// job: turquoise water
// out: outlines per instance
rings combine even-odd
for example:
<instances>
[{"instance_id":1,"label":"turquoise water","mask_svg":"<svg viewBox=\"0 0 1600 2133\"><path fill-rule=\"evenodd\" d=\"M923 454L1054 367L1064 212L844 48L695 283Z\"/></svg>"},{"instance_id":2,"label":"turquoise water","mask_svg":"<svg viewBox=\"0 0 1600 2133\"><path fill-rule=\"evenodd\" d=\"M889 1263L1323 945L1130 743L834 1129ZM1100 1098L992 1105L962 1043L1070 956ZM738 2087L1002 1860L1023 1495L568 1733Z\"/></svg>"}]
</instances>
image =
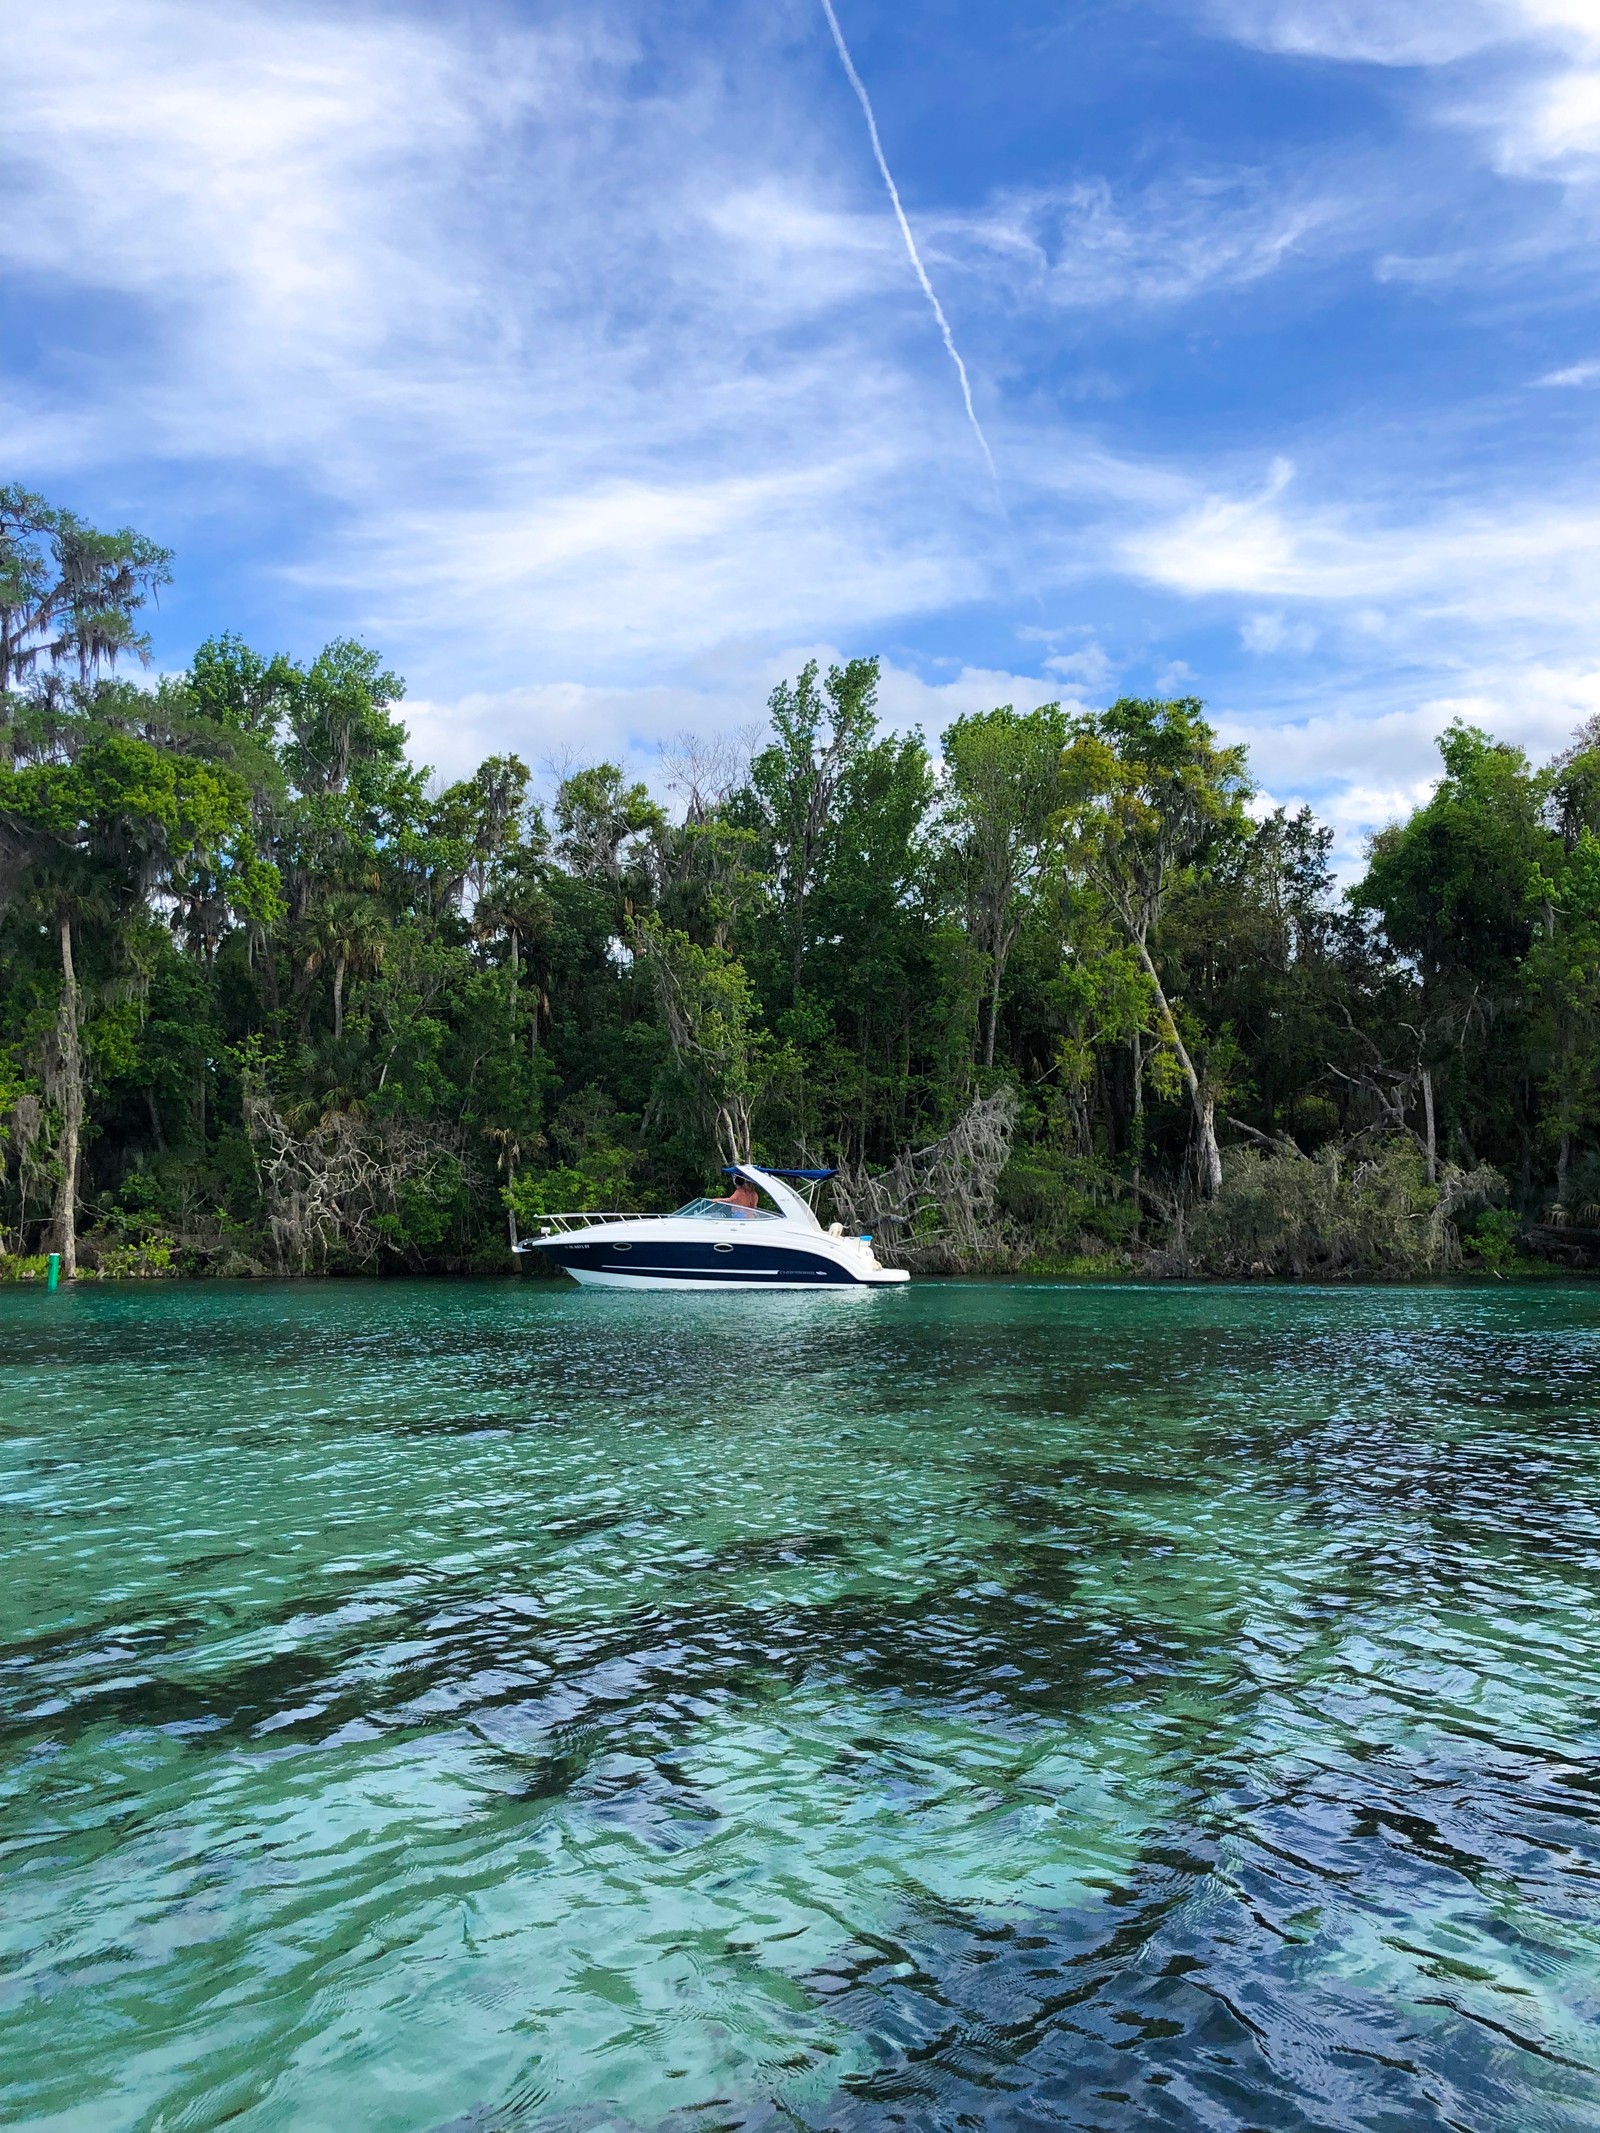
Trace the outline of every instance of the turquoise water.
<instances>
[{"instance_id":1,"label":"turquoise water","mask_svg":"<svg viewBox=\"0 0 1600 2133\"><path fill-rule=\"evenodd\" d=\"M1441 2128L1576 2133L1600 2113L1600 1290L1243 1290L919 1283L895 1295L623 1297L553 1284L148 1287L0 1295L0 2118L51 2132L663 2128Z\"/></svg>"}]
</instances>

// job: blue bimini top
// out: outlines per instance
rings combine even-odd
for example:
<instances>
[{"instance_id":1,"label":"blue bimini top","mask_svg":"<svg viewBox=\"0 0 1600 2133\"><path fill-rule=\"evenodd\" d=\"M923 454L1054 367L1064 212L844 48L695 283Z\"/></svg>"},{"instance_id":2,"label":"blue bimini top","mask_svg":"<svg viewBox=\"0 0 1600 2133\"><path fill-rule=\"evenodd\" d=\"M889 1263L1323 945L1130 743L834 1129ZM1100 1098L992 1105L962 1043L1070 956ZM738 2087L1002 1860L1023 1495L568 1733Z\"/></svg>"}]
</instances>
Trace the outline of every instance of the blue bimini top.
<instances>
[{"instance_id":1,"label":"blue bimini top","mask_svg":"<svg viewBox=\"0 0 1600 2133\"><path fill-rule=\"evenodd\" d=\"M812 1182L822 1182L837 1174L835 1169L789 1169L753 1163L748 1167L782 1179L796 1179ZM742 1166L723 1166L725 1175L742 1175Z\"/></svg>"}]
</instances>

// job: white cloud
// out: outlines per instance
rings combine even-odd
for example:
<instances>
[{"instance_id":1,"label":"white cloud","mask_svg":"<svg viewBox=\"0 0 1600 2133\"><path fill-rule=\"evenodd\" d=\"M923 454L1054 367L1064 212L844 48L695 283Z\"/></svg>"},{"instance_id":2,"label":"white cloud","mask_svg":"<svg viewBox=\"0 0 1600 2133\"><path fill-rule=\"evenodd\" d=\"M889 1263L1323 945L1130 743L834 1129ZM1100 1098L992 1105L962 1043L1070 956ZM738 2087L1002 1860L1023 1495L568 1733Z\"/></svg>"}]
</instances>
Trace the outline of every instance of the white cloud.
<instances>
[{"instance_id":1,"label":"white cloud","mask_svg":"<svg viewBox=\"0 0 1600 2133\"><path fill-rule=\"evenodd\" d=\"M1475 634L1527 623L1575 640L1587 636L1600 581L1600 509L1581 494L1464 502L1451 493L1424 499L1421 511L1400 519L1388 495L1292 498L1288 464L1279 460L1262 483L1241 493L1206 493L1130 529L1120 546L1127 568L1193 598L1292 599L1333 616L1347 629L1413 644L1450 616ZM1251 616L1243 624L1247 646L1260 650L1293 649L1293 638L1276 623Z\"/></svg>"},{"instance_id":2,"label":"white cloud","mask_svg":"<svg viewBox=\"0 0 1600 2133\"><path fill-rule=\"evenodd\" d=\"M1496 138L1498 162L1507 172L1539 174L1552 170L1573 177L1590 175L1588 167L1600 153L1600 67L1566 65L1501 98L1472 99L1463 104L1462 116L1482 121Z\"/></svg>"},{"instance_id":3,"label":"white cloud","mask_svg":"<svg viewBox=\"0 0 1600 2133\"><path fill-rule=\"evenodd\" d=\"M1212 18L1231 35L1274 51L1329 60L1418 69L1450 69L1450 80L1433 102L1437 117L1474 127L1487 138L1495 164L1508 173L1587 176L1600 151L1600 11L1591 0L1216 0Z\"/></svg>"},{"instance_id":4,"label":"white cloud","mask_svg":"<svg viewBox=\"0 0 1600 2133\"><path fill-rule=\"evenodd\" d=\"M1253 653L1270 656L1285 650L1304 652L1311 650L1316 642L1316 629L1307 621L1289 622L1282 612L1254 612L1246 616L1240 628L1240 639L1244 648Z\"/></svg>"},{"instance_id":5,"label":"white cloud","mask_svg":"<svg viewBox=\"0 0 1600 2133\"><path fill-rule=\"evenodd\" d=\"M1114 663L1100 644L1092 638L1087 644L1072 652L1052 654L1043 661L1044 672L1091 691L1102 690L1110 680L1114 670Z\"/></svg>"},{"instance_id":6,"label":"white cloud","mask_svg":"<svg viewBox=\"0 0 1600 2133\"><path fill-rule=\"evenodd\" d=\"M1438 773L1437 737L1450 722L1451 709L1434 702L1376 714L1367 706L1318 715L1247 719L1222 717L1218 729L1230 742L1246 741L1256 773L1267 788L1324 796L1331 790L1370 796L1358 807L1359 818L1370 823L1389 818L1381 810L1374 814L1371 792L1411 794L1426 787Z\"/></svg>"},{"instance_id":7,"label":"white cloud","mask_svg":"<svg viewBox=\"0 0 1600 2133\"><path fill-rule=\"evenodd\" d=\"M1600 360L1588 360L1571 366L1546 373L1533 382L1540 387L1579 387L1600 381Z\"/></svg>"},{"instance_id":8,"label":"white cloud","mask_svg":"<svg viewBox=\"0 0 1600 2133\"><path fill-rule=\"evenodd\" d=\"M1252 772L1259 782L1256 812L1262 816L1278 805L1292 813L1305 805L1335 832L1331 856L1337 879L1347 884L1363 872L1367 842L1378 829L1404 818L1428 797L1441 771L1436 742L1454 715L1446 704L1426 703L1402 710L1359 709L1285 720L1218 720L1221 738L1247 744Z\"/></svg>"},{"instance_id":9,"label":"white cloud","mask_svg":"<svg viewBox=\"0 0 1600 2133\"><path fill-rule=\"evenodd\" d=\"M447 36L402 20L333 20L296 9L275 15L227 4L204 12L155 0L116 10L91 3L73 25L37 9L14 16L6 40L13 109L6 150L13 204L2 239L9 268L139 300L170 369L165 390L146 391L143 404L175 444L236 443L247 426L257 450L336 438L359 404L373 396L393 407L399 378L438 361L458 332L489 326L481 293L468 321L441 242L457 199L438 196L437 172L552 95L577 93L578 56L527 37L500 51L487 88Z\"/></svg>"},{"instance_id":10,"label":"white cloud","mask_svg":"<svg viewBox=\"0 0 1600 2133\"><path fill-rule=\"evenodd\" d=\"M1461 718L1525 749L1535 763L1548 760L1570 741L1577 728L1600 711L1600 667L1587 657L1560 664L1536 660L1510 667L1469 670L1458 693L1434 699L1427 709L1444 723Z\"/></svg>"},{"instance_id":11,"label":"white cloud","mask_svg":"<svg viewBox=\"0 0 1600 2133\"><path fill-rule=\"evenodd\" d=\"M1581 661L1562 666L1539 664L1465 672L1457 692L1429 696L1403 709L1385 709L1370 700L1328 714L1325 710L1284 718L1219 718L1222 738L1247 744L1264 801L1292 808L1306 803L1335 830L1334 858L1341 879L1350 880L1361 871L1366 841L1377 829L1402 818L1429 796L1441 772L1438 737L1458 719L1522 747L1536 764L1547 760L1568 742L1576 728L1600 709L1600 667Z\"/></svg>"},{"instance_id":12,"label":"white cloud","mask_svg":"<svg viewBox=\"0 0 1600 2133\"><path fill-rule=\"evenodd\" d=\"M933 241L939 258L985 279L1014 303L1084 310L1113 304L1176 305L1213 290L1246 287L1280 270L1298 253L1348 239L1363 210L1345 175L1312 183L1299 176L1248 168L1190 172L1119 193L1104 179L1083 180L1065 187L1016 190L998 196L979 214L937 219Z\"/></svg>"},{"instance_id":13,"label":"white cloud","mask_svg":"<svg viewBox=\"0 0 1600 2133\"><path fill-rule=\"evenodd\" d=\"M809 658L825 668L846 656L832 643L798 643L778 652L757 654L733 647L670 684L638 688L597 686L576 681L538 684L444 700L408 700L402 708L415 753L445 778L465 777L489 753L516 752L534 770L567 760L615 760L658 785L661 748L682 734L733 735L764 722L767 699L778 681L794 676ZM920 729L933 747L956 717L1008 703L1025 710L1062 696L1060 686L1002 669L961 666L944 678L931 678L887 659L881 669L878 708L883 728L897 733Z\"/></svg>"},{"instance_id":14,"label":"white cloud","mask_svg":"<svg viewBox=\"0 0 1600 2133\"><path fill-rule=\"evenodd\" d=\"M886 660L880 692L880 705L886 723L901 730L919 727L932 743L955 718L1008 704L1020 711L1029 711L1049 701L1075 700L1076 692L1051 681L1000 669L963 665L946 680L929 680Z\"/></svg>"},{"instance_id":15,"label":"white cloud","mask_svg":"<svg viewBox=\"0 0 1600 2133\"><path fill-rule=\"evenodd\" d=\"M708 201L704 210L706 225L736 250L741 301L759 304L765 324L812 314L818 306L881 291L896 278L903 255L895 228L880 212L848 211L802 195L770 175Z\"/></svg>"},{"instance_id":16,"label":"white cloud","mask_svg":"<svg viewBox=\"0 0 1600 2133\"><path fill-rule=\"evenodd\" d=\"M983 568L959 546L957 524L939 523L905 547L866 522L841 541L837 523L852 521L863 493L874 487L893 513L898 475L890 455L863 451L829 462L698 481L690 471L652 481L607 480L559 498L402 512L317 563L320 577L345 578L354 599L375 579L382 592L367 594L372 629L402 636L426 615L471 616L480 653L503 665L522 653L544 666L626 676L676 662L725 637L765 637L804 629L822 613L838 625L871 627L887 612L927 611L973 598L983 587ZM973 527L975 549L987 535L981 522Z\"/></svg>"},{"instance_id":17,"label":"white cloud","mask_svg":"<svg viewBox=\"0 0 1600 2133\"><path fill-rule=\"evenodd\" d=\"M1442 65L1481 51L1504 35L1507 14L1516 12L1495 0L1218 0L1211 12L1228 33L1271 50L1299 55L1400 67Z\"/></svg>"}]
</instances>

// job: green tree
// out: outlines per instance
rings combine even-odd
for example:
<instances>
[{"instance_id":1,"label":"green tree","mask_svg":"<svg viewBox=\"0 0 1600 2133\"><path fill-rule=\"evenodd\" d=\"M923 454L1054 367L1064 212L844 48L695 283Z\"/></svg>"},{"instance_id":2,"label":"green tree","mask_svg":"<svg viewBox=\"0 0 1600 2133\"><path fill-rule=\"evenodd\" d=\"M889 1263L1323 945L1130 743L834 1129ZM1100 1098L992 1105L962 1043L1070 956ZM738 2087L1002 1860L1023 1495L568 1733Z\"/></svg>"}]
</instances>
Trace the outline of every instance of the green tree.
<instances>
[{"instance_id":1,"label":"green tree","mask_svg":"<svg viewBox=\"0 0 1600 2133\"><path fill-rule=\"evenodd\" d=\"M344 985L348 972L369 972L381 968L389 929L382 907L370 896L344 891L330 896L317 905L310 923L310 944L306 951L307 969L314 971L326 965L332 971L332 1035L336 1044L342 1040L344 1029Z\"/></svg>"},{"instance_id":2,"label":"green tree","mask_svg":"<svg viewBox=\"0 0 1600 2133\"><path fill-rule=\"evenodd\" d=\"M1600 1126L1600 837L1584 822L1534 874L1528 899L1539 913L1521 975L1531 1014L1531 1049L1540 1073L1544 1137L1556 1150L1555 1204L1565 1212L1575 1147ZM1576 816L1564 806L1561 819L1569 830Z\"/></svg>"},{"instance_id":3,"label":"green tree","mask_svg":"<svg viewBox=\"0 0 1600 2133\"><path fill-rule=\"evenodd\" d=\"M84 1013L76 934L86 924L114 930L164 888L177 868L196 861L220 871L228 869L229 849L249 842L249 797L242 778L228 768L177 755L128 736L100 717L101 697L92 689L83 691L74 718L34 760L0 773L0 819L35 844L36 859L27 882L27 901L57 941L61 975L49 1077L59 1094L58 1188L53 1218L54 1243L69 1279L75 1271L79 1162L85 1105L84 1064L79 1032Z\"/></svg>"},{"instance_id":4,"label":"green tree","mask_svg":"<svg viewBox=\"0 0 1600 2133\"><path fill-rule=\"evenodd\" d=\"M1004 972L1027 912L1027 900L1057 857L1067 796L1063 770L1068 726L1059 704L1050 704L1022 715L1009 706L959 719L944 733L942 745L947 785L944 827L964 901L968 933L984 957L988 976L986 1025L982 1039L983 1063L993 1067Z\"/></svg>"},{"instance_id":5,"label":"green tree","mask_svg":"<svg viewBox=\"0 0 1600 2133\"><path fill-rule=\"evenodd\" d=\"M817 662L808 662L794 684L780 683L769 699L768 712L774 739L753 759L744 819L763 833L780 921L791 1001L800 995L805 960L812 944L810 905L837 828L836 806L850 772L873 741L879 665L875 659L859 659L831 668L819 687Z\"/></svg>"},{"instance_id":6,"label":"green tree","mask_svg":"<svg viewBox=\"0 0 1600 2133\"><path fill-rule=\"evenodd\" d=\"M1436 1089L1442 1095L1448 1123L1471 1147L1490 1145L1513 1152L1530 1184L1536 1135L1529 1107L1522 967L1533 937L1536 879L1558 873L1558 837L1547 821L1552 778L1531 769L1524 753L1458 722L1439 741L1445 773L1434 793L1405 823L1385 829L1373 839L1367 872L1351 894L1356 908L1376 915L1387 943L1414 976L1413 999L1388 1030L1414 1060L1424 1111L1429 1173L1434 1171Z\"/></svg>"},{"instance_id":7,"label":"green tree","mask_svg":"<svg viewBox=\"0 0 1600 2133\"><path fill-rule=\"evenodd\" d=\"M148 638L139 632L134 618L160 585L170 581L171 552L129 528L106 533L18 485L0 486L0 699L34 671L42 658L52 666L73 665L82 684L129 652L148 662Z\"/></svg>"},{"instance_id":8,"label":"green tree","mask_svg":"<svg viewBox=\"0 0 1600 2133\"><path fill-rule=\"evenodd\" d=\"M758 1028L759 1010L744 966L724 951L701 947L650 917L633 925L630 944L656 987L671 1049L671 1071L656 1092L655 1112L660 1121L689 1122L700 1141L729 1162L748 1162L751 1155L754 1107L762 1080L762 1047Z\"/></svg>"},{"instance_id":9,"label":"green tree","mask_svg":"<svg viewBox=\"0 0 1600 2133\"><path fill-rule=\"evenodd\" d=\"M1074 718L1062 773L1070 796L1062 820L1071 861L1104 898L1149 979L1163 1031L1179 1066L1193 1112L1203 1190L1210 1196L1220 1190L1222 1174L1215 1122L1216 1088L1196 1067L1152 953L1151 942L1172 885L1243 833L1249 785L1242 748L1219 748L1198 700L1121 699L1104 712Z\"/></svg>"},{"instance_id":10,"label":"green tree","mask_svg":"<svg viewBox=\"0 0 1600 2133\"><path fill-rule=\"evenodd\" d=\"M940 967L941 920L931 826L934 791L932 767L920 735L878 737L855 754L841 782L808 902L809 944L801 994L775 1018L777 1031L806 1061L795 1121L802 1138L863 1159L891 1156L905 1137L926 1122L937 1130L966 1098L970 1067L970 1023L964 966L954 972ZM778 907L776 952L760 958L769 997L782 1001L786 988L784 913Z\"/></svg>"},{"instance_id":11,"label":"green tree","mask_svg":"<svg viewBox=\"0 0 1600 2133\"><path fill-rule=\"evenodd\" d=\"M560 781L555 804L558 854L579 878L620 884L627 869L635 842L661 829L665 815L642 783L628 784L617 765L604 763L572 772Z\"/></svg>"},{"instance_id":12,"label":"green tree","mask_svg":"<svg viewBox=\"0 0 1600 2133\"><path fill-rule=\"evenodd\" d=\"M1163 971L1215 1045L1223 1037L1237 1049L1238 1065L1229 1106L1243 1130L1320 1142L1340 1128L1343 1109L1334 1091L1347 1092L1372 1056L1366 1025L1379 1002L1391 1003L1388 973L1367 929L1338 900L1329 858L1333 833L1303 808L1291 814L1279 808L1221 847L1210 864L1180 877L1167 901L1160 932Z\"/></svg>"}]
</instances>

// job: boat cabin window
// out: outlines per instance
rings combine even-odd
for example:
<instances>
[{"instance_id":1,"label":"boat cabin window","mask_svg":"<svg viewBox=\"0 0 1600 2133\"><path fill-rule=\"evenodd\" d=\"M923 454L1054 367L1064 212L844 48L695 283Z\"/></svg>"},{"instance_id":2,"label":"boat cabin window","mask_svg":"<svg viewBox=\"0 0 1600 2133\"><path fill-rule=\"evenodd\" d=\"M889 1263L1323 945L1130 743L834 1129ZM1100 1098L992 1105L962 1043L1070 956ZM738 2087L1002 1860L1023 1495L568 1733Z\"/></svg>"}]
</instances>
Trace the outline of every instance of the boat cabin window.
<instances>
[{"instance_id":1,"label":"boat cabin window","mask_svg":"<svg viewBox=\"0 0 1600 2133\"><path fill-rule=\"evenodd\" d=\"M753 1219L782 1219L764 1208L745 1209L731 1206L721 1201L702 1197L694 1200L674 1212L676 1218L695 1218L718 1219L748 1222Z\"/></svg>"}]
</instances>

